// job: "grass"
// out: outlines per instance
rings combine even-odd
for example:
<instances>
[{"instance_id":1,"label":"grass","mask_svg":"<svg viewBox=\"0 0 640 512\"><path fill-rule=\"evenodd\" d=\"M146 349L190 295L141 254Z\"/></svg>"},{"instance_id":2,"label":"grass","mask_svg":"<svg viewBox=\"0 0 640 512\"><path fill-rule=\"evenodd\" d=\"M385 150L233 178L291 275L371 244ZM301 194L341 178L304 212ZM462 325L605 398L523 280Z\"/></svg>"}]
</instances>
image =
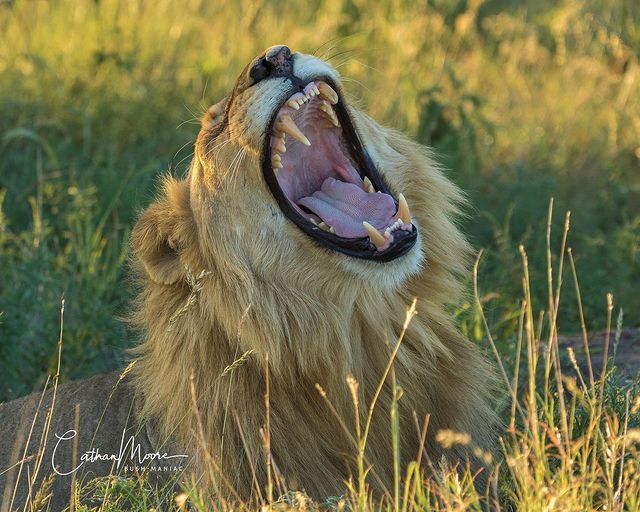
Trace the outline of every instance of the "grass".
<instances>
[{"instance_id":1,"label":"grass","mask_svg":"<svg viewBox=\"0 0 640 512\"><path fill-rule=\"evenodd\" d=\"M494 352L504 385L498 394L505 423L498 451L492 455L475 448L474 452L492 464L489 490L483 494L474 487L475 475L466 467L453 467L422 457L429 416L416 425L423 439L415 460L404 468L396 461L394 485L382 497L373 495L368 483L376 476L367 465L365 453L368 433L379 393L385 382L392 384L395 405L403 393L395 384L393 364L407 327L421 307L415 300L408 308L404 325L371 403L361 403L356 380L348 376L345 384L351 393L356 419L354 432L350 431L357 471L345 484L345 493L317 504L302 492L290 491L271 458L269 440L269 380L266 387L267 419L264 428L264 456L270 469L267 487L250 501L242 501L211 455L203 457L205 476L220 484L227 498L205 494L198 483L192 481L177 491L169 488L151 490L148 472L135 477L116 475L77 483L74 511L161 510L288 510L297 511L333 510L431 511L482 510L489 501L495 510L637 510L640 505L640 376L623 382L616 372L609 348L619 334L612 323L614 306L612 295L607 296L606 339L601 373L592 373L592 364L579 365L571 349L566 361L558 345L558 312L566 295L582 296L572 252L566 244L569 225L565 223L557 266L552 265L552 244L547 247L548 277L548 302L538 316L539 305L532 299L528 254L520 247L522 279L515 353L516 362L513 367L500 355L487 321L478 286L478 275L482 254L478 255L473 271L474 296L489 345ZM435 439L445 447L470 443L469 436L461 432L439 431ZM392 405L388 441L396 446L402 433L394 416L397 407ZM33 510L46 510L46 490L51 481L46 481L33 501L39 503ZM248 354L244 354L223 370L223 374L232 373L242 365ZM62 327L59 340L57 371L53 379L54 394L58 383L62 338ZM563 283L563 269L569 268L571 291ZM336 412L320 385L316 388L331 410ZM553 210L550 206L548 219L549 241L551 237ZM201 448L207 453L207 439L200 437ZM336 421L348 430L344 419L336 415ZM193 411L198 415L198 406L193 393ZM589 336L585 333L584 344L589 347Z\"/></svg>"},{"instance_id":2,"label":"grass","mask_svg":"<svg viewBox=\"0 0 640 512\"><path fill-rule=\"evenodd\" d=\"M536 1L530 0L486 0L413 2L393 0L370 3L347 0L206 3L199 0L0 2L0 236L0 400L8 400L42 388L56 366L60 296L65 296L65 332L60 379L64 381L124 366L124 349L135 342L117 317L126 316L131 290L127 276L128 236L136 215L152 198L161 172L185 173L200 113L227 93L241 69L258 51L278 42L324 57L341 71L351 97L377 119L435 148L450 177L468 193L471 206L462 226L476 247L485 249L477 276L482 290L454 310L464 334L486 346L490 332L510 387L498 406L507 424L500 487L507 490L503 502L537 510L545 503L577 510L639 506L637 471L619 469L633 463L637 422L637 382L612 371L591 383L589 372L574 381L560 372L559 359L571 364L567 351L555 349L558 334L598 331L622 318L625 327L640 327L640 66L640 4L631 0ZM449 472L435 488L419 479L419 466L401 470L402 483L385 506L395 509L427 504L436 495L443 510L476 500L469 482ZM547 207L553 196L556 212L571 211L571 234L551 229ZM367 495L359 478L346 498L354 508L366 508ZM94 486L107 500L112 485ZM582 276L579 296L574 275ZM190 500L205 500L192 491Z\"/></svg>"}]
</instances>

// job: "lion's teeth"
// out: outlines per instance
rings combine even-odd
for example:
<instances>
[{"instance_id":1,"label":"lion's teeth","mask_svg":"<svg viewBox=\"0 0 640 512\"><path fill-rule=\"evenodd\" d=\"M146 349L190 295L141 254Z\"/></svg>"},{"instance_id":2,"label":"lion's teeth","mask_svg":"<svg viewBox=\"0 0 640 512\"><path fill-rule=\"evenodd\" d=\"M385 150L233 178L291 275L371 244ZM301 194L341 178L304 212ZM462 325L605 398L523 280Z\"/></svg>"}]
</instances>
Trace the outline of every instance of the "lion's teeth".
<instances>
[{"instance_id":1,"label":"lion's teeth","mask_svg":"<svg viewBox=\"0 0 640 512\"><path fill-rule=\"evenodd\" d=\"M386 240L383 234L379 232L376 228L367 222L363 222L363 226L367 232L368 235L371 241L376 247L379 251L384 245Z\"/></svg>"},{"instance_id":2,"label":"lion's teeth","mask_svg":"<svg viewBox=\"0 0 640 512\"><path fill-rule=\"evenodd\" d=\"M279 139L275 147L273 148L275 149L280 153L285 153L286 151L286 146L283 139Z\"/></svg>"},{"instance_id":3,"label":"lion's teeth","mask_svg":"<svg viewBox=\"0 0 640 512\"><path fill-rule=\"evenodd\" d=\"M311 89L312 89L316 96L320 94L320 91L315 83L310 84L312 85Z\"/></svg>"},{"instance_id":4,"label":"lion's teeth","mask_svg":"<svg viewBox=\"0 0 640 512\"><path fill-rule=\"evenodd\" d=\"M283 166L281 158L278 154L274 154L271 158L272 167L280 169L284 167Z\"/></svg>"},{"instance_id":5,"label":"lion's teeth","mask_svg":"<svg viewBox=\"0 0 640 512\"><path fill-rule=\"evenodd\" d=\"M390 238L391 234L395 231L400 228L402 224L402 220L396 220L392 225L386 228L383 235L386 239Z\"/></svg>"},{"instance_id":6,"label":"lion's teeth","mask_svg":"<svg viewBox=\"0 0 640 512\"><path fill-rule=\"evenodd\" d=\"M330 226L323 221L318 224L317 224L319 228L327 232L334 234L336 233L335 229L331 226Z\"/></svg>"},{"instance_id":7,"label":"lion's teeth","mask_svg":"<svg viewBox=\"0 0 640 512\"><path fill-rule=\"evenodd\" d=\"M398 210L395 218L401 220L405 224L411 224L411 216L408 204L402 192L398 197L399 201Z\"/></svg>"},{"instance_id":8,"label":"lion's teeth","mask_svg":"<svg viewBox=\"0 0 640 512\"><path fill-rule=\"evenodd\" d=\"M271 146L273 150L279 153L284 153L286 152L285 135L283 134L277 134L280 136L272 136L271 141Z\"/></svg>"},{"instance_id":9,"label":"lion's teeth","mask_svg":"<svg viewBox=\"0 0 640 512\"><path fill-rule=\"evenodd\" d=\"M298 104L295 100L289 100L287 103L287 105L295 110L299 110L300 106Z\"/></svg>"},{"instance_id":10,"label":"lion's teeth","mask_svg":"<svg viewBox=\"0 0 640 512\"><path fill-rule=\"evenodd\" d=\"M281 115L278 119L275 124L275 128L279 131L287 134L307 146L311 145L310 141L307 138L297 126L290 116L286 115Z\"/></svg>"},{"instance_id":11,"label":"lion's teeth","mask_svg":"<svg viewBox=\"0 0 640 512\"><path fill-rule=\"evenodd\" d=\"M365 176L364 181L365 190L370 193L374 193L375 191L375 189L373 185L368 177L366 177Z\"/></svg>"},{"instance_id":12,"label":"lion's teeth","mask_svg":"<svg viewBox=\"0 0 640 512\"><path fill-rule=\"evenodd\" d=\"M338 103L339 98L337 94L329 85L324 82L319 82L318 85L320 95L321 95L328 100L334 105Z\"/></svg>"},{"instance_id":13,"label":"lion's teeth","mask_svg":"<svg viewBox=\"0 0 640 512\"><path fill-rule=\"evenodd\" d=\"M318 94L318 92L316 92L317 88L316 88L314 83L312 81L311 83L304 87L303 92L306 96L306 97L310 99Z\"/></svg>"},{"instance_id":14,"label":"lion's teeth","mask_svg":"<svg viewBox=\"0 0 640 512\"><path fill-rule=\"evenodd\" d=\"M320 105L321 110L326 113L329 118L334 126L339 127L340 125L337 118L336 114L332 107L328 102L323 100L321 104Z\"/></svg>"}]
</instances>

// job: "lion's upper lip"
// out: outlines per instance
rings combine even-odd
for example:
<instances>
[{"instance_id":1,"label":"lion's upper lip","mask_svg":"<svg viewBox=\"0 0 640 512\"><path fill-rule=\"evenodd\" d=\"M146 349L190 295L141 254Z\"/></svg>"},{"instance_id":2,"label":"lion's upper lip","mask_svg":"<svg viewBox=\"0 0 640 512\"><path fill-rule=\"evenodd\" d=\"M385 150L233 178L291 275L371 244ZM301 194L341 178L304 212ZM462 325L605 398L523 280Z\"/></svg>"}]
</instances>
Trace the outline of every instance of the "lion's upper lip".
<instances>
[{"instance_id":1,"label":"lion's upper lip","mask_svg":"<svg viewBox=\"0 0 640 512\"><path fill-rule=\"evenodd\" d=\"M416 233L406 201L400 193L397 203L363 148L342 101L328 78L311 80L288 97L274 114L264 156L265 177L283 212L302 229L326 245L351 255L371 259L392 259L408 251L415 244Z\"/></svg>"}]
</instances>

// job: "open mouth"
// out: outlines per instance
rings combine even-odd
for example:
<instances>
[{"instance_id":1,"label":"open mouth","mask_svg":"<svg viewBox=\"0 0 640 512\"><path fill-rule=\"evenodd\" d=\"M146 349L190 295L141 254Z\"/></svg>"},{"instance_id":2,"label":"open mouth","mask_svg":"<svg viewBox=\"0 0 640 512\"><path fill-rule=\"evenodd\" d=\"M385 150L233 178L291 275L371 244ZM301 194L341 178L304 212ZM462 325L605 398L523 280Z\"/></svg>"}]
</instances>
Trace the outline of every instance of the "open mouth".
<instances>
[{"instance_id":1,"label":"open mouth","mask_svg":"<svg viewBox=\"0 0 640 512\"><path fill-rule=\"evenodd\" d=\"M405 254L413 247L417 238L417 228L412 224L410 210L403 195L393 196L360 141L343 101L328 78L310 81L286 99L273 116L263 152L263 174L282 212L301 229L322 245L354 257L380 261L389 261Z\"/></svg>"}]
</instances>

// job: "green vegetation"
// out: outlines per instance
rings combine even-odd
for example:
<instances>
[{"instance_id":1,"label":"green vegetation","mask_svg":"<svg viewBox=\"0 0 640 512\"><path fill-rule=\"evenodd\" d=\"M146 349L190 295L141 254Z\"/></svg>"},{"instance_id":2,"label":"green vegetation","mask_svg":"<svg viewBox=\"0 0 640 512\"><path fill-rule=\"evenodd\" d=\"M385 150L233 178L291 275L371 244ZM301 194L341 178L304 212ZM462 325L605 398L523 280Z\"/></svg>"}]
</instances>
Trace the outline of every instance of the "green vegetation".
<instances>
[{"instance_id":1,"label":"green vegetation","mask_svg":"<svg viewBox=\"0 0 640 512\"><path fill-rule=\"evenodd\" d=\"M448 173L470 196L468 216L461 220L474 245L485 250L478 277L482 306L511 383L518 360L517 341L521 332L524 347L555 338L554 322L561 334L580 332L580 315L567 255L560 250L564 212L571 209L571 229L568 240L580 280L582 305L589 331L606 328L608 313L627 327L640 326L640 5L635 0L473 0L387 1L337 0L260 2L240 0L226 2L82 0L35 2L19 0L0 3L0 371L0 400L7 400L41 388L55 363L60 297L66 298L63 381L122 366L134 336L118 318L126 316L132 288L127 272L128 236L137 213L154 196L157 177L167 171L182 176L188 164L201 112L228 92L245 64L265 47L282 42L299 51L314 52L340 69L351 97L380 121L434 147ZM552 488L559 509L581 510L606 503L608 509L621 509L616 495L622 445L630 453L622 431L628 395L632 401L638 390L610 374L601 401L599 384L567 386L565 399L573 434L548 451L549 433L564 429L555 374L537 380L539 403L518 390L524 417L541 421L528 429L519 411L505 453L516 461L504 466L505 500L535 509L544 497L523 494ZM558 311L549 316L547 242L548 204L554 196L555 224L550 240L555 287L562 261L564 288ZM471 297L456 310L462 328L473 340L486 345L487 335L479 305ZM522 324L523 270L520 244L527 252L533 326L544 309L544 336ZM473 497L470 485L449 482L433 492L448 495L445 509ZM624 495L629 511L640 506L637 461ZM589 473L579 465L592 455L600 463ZM364 508L363 495L355 488L351 506ZM607 309L606 293L614 294L613 310ZM510 424L511 399L506 404L505 423ZM531 468L523 467L524 453L533 458ZM431 491L416 483L415 496ZM526 389L529 371L519 372ZM616 431L603 428L605 416ZM521 367L528 368L523 347Z\"/></svg>"}]
</instances>

